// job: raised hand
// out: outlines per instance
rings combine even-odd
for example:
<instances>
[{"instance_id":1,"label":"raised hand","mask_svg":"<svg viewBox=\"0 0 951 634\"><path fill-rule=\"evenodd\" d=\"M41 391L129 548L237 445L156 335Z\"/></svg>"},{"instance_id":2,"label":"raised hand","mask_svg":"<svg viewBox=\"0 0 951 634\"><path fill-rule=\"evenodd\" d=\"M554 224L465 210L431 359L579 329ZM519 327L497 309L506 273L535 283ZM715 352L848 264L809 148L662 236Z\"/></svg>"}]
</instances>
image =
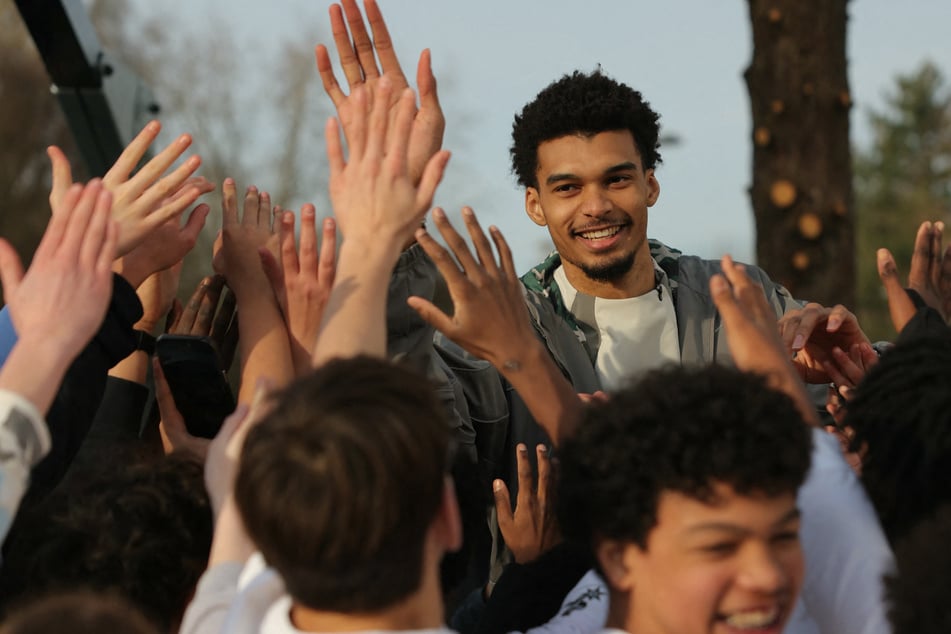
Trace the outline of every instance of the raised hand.
<instances>
[{"instance_id":1,"label":"raised hand","mask_svg":"<svg viewBox=\"0 0 951 634\"><path fill-rule=\"evenodd\" d=\"M281 265L268 256L268 252L262 252L262 261L278 300L288 329L295 372L299 376L311 369L311 358L317 339L325 307L329 299L335 275L336 229L333 219L328 218L323 221L322 240L318 254L317 238L314 206L306 203L301 210L301 231L299 253L295 243L294 230L295 220L294 213L286 212L275 221L279 222Z\"/></svg>"},{"instance_id":2,"label":"raised hand","mask_svg":"<svg viewBox=\"0 0 951 634\"><path fill-rule=\"evenodd\" d=\"M180 226L179 217L174 217L152 231L149 237L128 253L118 258L114 263L113 270L124 277L136 289L145 279L154 274L170 268L181 261L194 247L207 218L210 208L205 204L199 204L190 214L185 224Z\"/></svg>"},{"instance_id":3,"label":"raised hand","mask_svg":"<svg viewBox=\"0 0 951 634\"><path fill-rule=\"evenodd\" d=\"M365 8L372 35L371 39L358 6L355 0L343 0L342 5L332 5L329 10L332 31L339 59L350 90L350 95L344 93L335 77L327 48L320 44L316 49L317 65L324 89L334 104L349 144L350 129L355 116L353 93L357 86L365 86L374 97L378 80L384 74L392 80L393 90L386 101L393 116L401 94L408 84L394 49L386 24L375 0L366 0ZM418 110L414 109L413 125L408 148L409 172L414 184L419 184L429 159L441 148L445 126L445 120L436 91L436 81L432 72L430 51L426 49L421 53L417 69L417 88L419 92L420 105Z\"/></svg>"},{"instance_id":4,"label":"raised hand","mask_svg":"<svg viewBox=\"0 0 951 634\"><path fill-rule=\"evenodd\" d=\"M712 297L726 329L731 354L737 367L743 370L757 372L766 376L773 387L786 393L795 401L806 422L813 425L818 425L818 418L802 382L790 361L776 321L774 312L767 302L762 287L751 280L742 266L735 264L729 256L724 256L721 261L723 273L711 276L710 289Z\"/></svg>"},{"instance_id":5,"label":"raised hand","mask_svg":"<svg viewBox=\"0 0 951 634\"><path fill-rule=\"evenodd\" d=\"M29 270L24 274L19 258L8 242L0 238L0 272L5 298L20 340L34 337L57 343L64 347L64 355L75 356L85 345L99 327L105 314L112 288L111 267L117 240L117 226L109 220L112 195L103 189L101 181L95 179L85 187L74 185L67 189L62 201L60 212L52 218L34 256Z\"/></svg>"},{"instance_id":6,"label":"raised hand","mask_svg":"<svg viewBox=\"0 0 951 634\"><path fill-rule=\"evenodd\" d=\"M11 318L18 335L18 341L0 375L0 386L18 392L33 402L42 413L46 411L68 366L87 344L102 323L112 292L112 265L118 239L118 227L110 218L112 195L104 190L100 181L94 180L85 187L73 185L64 192L58 213L53 216L25 274L19 257L7 241L0 239L0 279ZM14 361L14 355L25 362Z\"/></svg>"},{"instance_id":7,"label":"raised hand","mask_svg":"<svg viewBox=\"0 0 951 634\"><path fill-rule=\"evenodd\" d=\"M355 114L348 143L349 155L345 160L337 120L330 119L326 128L327 150L330 167L330 195L337 224L345 239L340 250L335 282L324 315L321 333L313 353L313 364L318 365L333 357L363 354L377 356L386 355L386 302L388 282L405 244L410 241L429 207L449 157L448 152L441 151L429 158L418 186L409 175L407 156L414 107L412 90L406 88L399 99L395 118L389 116L388 100L392 87L387 76L378 79L377 92L371 107L366 89L358 86L352 96Z\"/></svg>"},{"instance_id":8,"label":"raised hand","mask_svg":"<svg viewBox=\"0 0 951 634\"><path fill-rule=\"evenodd\" d=\"M826 383L831 380L824 365L834 361L832 350L837 347L841 350L849 350L854 345L869 344L869 340L858 323L856 316L843 305L839 305L829 308L816 303L808 303L801 309L788 311L779 321L780 330L786 349L794 354L794 364L804 382L817 384Z\"/></svg>"},{"instance_id":9,"label":"raised hand","mask_svg":"<svg viewBox=\"0 0 951 634\"><path fill-rule=\"evenodd\" d=\"M938 311L946 322L951 318L951 245L946 249L942 249L942 238L944 222L922 222L916 235L908 280L908 288L917 292L925 304ZM896 331L901 332L907 323L918 310L900 283L898 270L893 255L885 248L877 250L878 271L887 295L891 317Z\"/></svg>"},{"instance_id":10,"label":"raised hand","mask_svg":"<svg viewBox=\"0 0 951 634\"><path fill-rule=\"evenodd\" d=\"M182 135L144 165L134 176L130 176L160 131L161 125L153 120L129 144L102 180L103 187L113 194L112 218L119 224L118 256L125 255L137 246L156 229L172 219L177 218L202 194L212 190L213 186L204 179L190 178L202 162L197 154L190 157L165 176L172 164L191 146L192 138L187 134ZM57 213L64 193L72 183L71 170L67 159L59 148L52 146L47 151L52 164L53 180L50 197L52 212Z\"/></svg>"},{"instance_id":11,"label":"raised hand","mask_svg":"<svg viewBox=\"0 0 951 634\"><path fill-rule=\"evenodd\" d=\"M337 122L332 117L326 127L327 152L330 166L330 196L338 224L343 235L349 241L361 241L369 245L383 241L396 241L401 246L410 240L428 210L449 158L449 152L439 151L428 160L418 186L409 174L408 147L413 122L414 100L411 89L403 90L398 99L395 116L390 120L388 103L394 88L385 75L379 79L371 107L368 92L358 86L351 97L354 111L347 142L349 154L345 161Z\"/></svg>"},{"instance_id":12,"label":"raised hand","mask_svg":"<svg viewBox=\"0 0 951 634\"><path fill-rule=\"evenodd\" d=\"M263 247L275 252L277 240L271 229L271 210L269 194L260 192L252 185L245 192L240 216L238 210L238 198L235 181L226 177L222 187L222 230L216 242L213 266L216 272L224 276L230 288L240 296L245 289L258 289L268 284L258 251Z\"/></svg>"},{"instance_id":13,"label":"raised hand","mask_svg":"<svg viewBox=\"0 0 951 634\"><path fill-rule=\"evenodd\" d=\"M499 527L506 544L511 551L516 562L522 564L532 561L559 543L562 539L552 510L548 504L548 494L551 477L551 462L546 447L540 444L536 448L538 467L537 487L534 482L527 447L520 443L516 449L518 480L518 491L515 509L512 510L510 495L505 483L501 479L494 480L493 487Z\"/></svg>"},{"instance_id":14,"label":"raised hand","mask_svg":"<svg viewBox=\"0 0 951 634\"><path fill-rule=\"evenodd\" d=\"M267 250L273 258L279 238L272 230L272 210L269 196L252 186L248 188L243 200L243 213L239 216L235 180L226 178L222 188L222 230L216 243L213 264L215 271L223 276L236 299L239 322L239 344L242 367L242 378L238 396L239 402L249 403L258 379L268 377L275 386L282 386L293 378L293 364L286 329L277 300L261 260L261 250Z\"/></svg>"},{"instance_id":15,"label":"raised hand","mask_svg":"<svg viewBox=\"0 0 951 634\"><path fill-rule=\"evenodd\" d=\"M473 256L464 240L451 225L441 209L435 209L432 218L456 259L421 228L417 233L417 239L446 281L454 306L454 314L450 317L424 298L412 297L407 301L424 320L472 354L488 360L516 389L536 420L556 444L569 433L580 418L582 400L562 374L536 336L526 307L521 284L516 275L510 249L501 233L492 226L490 233L499 255L498 263L491 246L471 209L463 208L463 217L478 256Z\"/></svg>"},{"instance_id":16,"label":"raised hand","mask_svg":"<svg viewBox=\"0 0 951 634\"><path fill-rule=\"evenodd\" d=\"M536 346L537 342L525 303L521 284L516 275L510 249L500 231L494 227L489 228L491 236L499 255L499 263L471 208L466 207L461 212L477 255L472 255L464 239L451 225L442 209L436 208L432 215L435 225L452 251L452 255L423 230L417 231L417 241L433 261L446 282L453 302L454 310L451 318L426 299L411 297L408 302L427 322L470 353L491 362L497 369L522 363L520 359Z\"/></svg>"}]
</instances>

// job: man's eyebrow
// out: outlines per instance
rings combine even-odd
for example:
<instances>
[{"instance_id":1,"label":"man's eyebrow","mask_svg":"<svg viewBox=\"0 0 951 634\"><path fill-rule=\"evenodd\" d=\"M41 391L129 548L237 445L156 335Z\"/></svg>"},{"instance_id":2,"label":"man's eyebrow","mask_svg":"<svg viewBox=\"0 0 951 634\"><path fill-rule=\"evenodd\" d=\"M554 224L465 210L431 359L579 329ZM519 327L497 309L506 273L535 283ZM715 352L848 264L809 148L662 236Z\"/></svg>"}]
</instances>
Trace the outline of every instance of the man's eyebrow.
<instances>
[{"instance_id":1,"label":"man's eyebrow","mask_svg":"<svg viewBox=\"0 0 951 634\"><path fill-rule=\"evenodd\" d=\"M638 167L636 163L628 161L611 166L604 170L603 175L609 175L626 171L637 171ZM557 182L569 180L577 180L580 178L576 175L571 173L555 173L548 176L545 182L549 185Z\"/></svg>"},{"instance_id":2,"label":"man's eyebrow","mask_svg":"<svg viewBox=\"0 0 951 634\"><path fill-rule=\"evenodd\" d=\"M692 526L686 530L688 534L709 531L718 531L744 534L748 531L744 527L727 522L711 522ZM774 528L782 526L791 522L799 518L801 514L799 508L794 508L784 515L772 525Z\"/></svg>"},{"instance_id":3,"label":"man's eyebrow","mask_svg":"<svg viewBox=\"0 0 951 634\"><path fill-rule=\"evenodd\" d=\"M638 166L633 162L628 161L610 167L605 170L603 174L608 175L613 174L624 171L631 171L629 170L638 171Z\"/></svg>"},{"instance_id":4,"label":"man's eyebrow","mask_svg":"<svg viewBox=\"0 0 951 634\"><path fill-rule=\"evenodd\" d=\"M569 180L578 180L578 176L570 173L556 173L548 176L546 180L546 184L551 184L562 181Z\"/></svg>"}]
</instances>

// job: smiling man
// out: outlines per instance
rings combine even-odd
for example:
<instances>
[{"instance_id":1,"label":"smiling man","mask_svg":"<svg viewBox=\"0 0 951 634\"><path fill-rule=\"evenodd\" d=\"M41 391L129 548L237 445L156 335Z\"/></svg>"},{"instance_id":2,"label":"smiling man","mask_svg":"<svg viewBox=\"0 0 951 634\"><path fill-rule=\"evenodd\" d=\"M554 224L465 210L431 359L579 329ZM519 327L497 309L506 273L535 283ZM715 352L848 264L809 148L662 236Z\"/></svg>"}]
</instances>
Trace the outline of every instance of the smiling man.
<instances>
[{"instance_id":1,"label":"smiling man","mask_svg":"<svg viewBox=\"0 0 951 634\"><path fill-rule=\"evenodd\" d=\"M708 289L709 278L719 270L719 263L683 254L647 237L648 211L658 200L661 188L654 171L660 162L658 117L637 91L598 72L587 74L576 72L549 85L515 117L511 154L514 173L525 190L525 210L536 224L547 227L556 251L521 280L548 301L537 301L539 329L556 342L553 347L578 345L569 339L580 340L597 376L581 380L582 392L588 383L612 391L632 376L669 361L693 364L724 360L730 357ZM778 317L799 306L786 291L753 266L748 273L761 285ZM587 367L568 368L573 374L587 374Z\"/></svg>"}]
</instances>

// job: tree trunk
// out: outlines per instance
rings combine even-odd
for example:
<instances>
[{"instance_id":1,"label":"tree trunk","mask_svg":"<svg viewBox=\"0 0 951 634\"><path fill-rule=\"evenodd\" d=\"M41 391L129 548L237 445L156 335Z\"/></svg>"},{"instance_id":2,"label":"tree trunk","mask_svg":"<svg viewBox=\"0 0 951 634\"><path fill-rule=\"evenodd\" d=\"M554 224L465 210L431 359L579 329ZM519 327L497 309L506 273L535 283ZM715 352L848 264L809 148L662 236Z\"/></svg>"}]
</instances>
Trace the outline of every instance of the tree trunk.
<instances>
[{"instance_id":1,"label":"tree trunk","mask_svg":"<svg viewBox=\"0 0 951 634\"><path fill-rule=\"evenodd\" d=\"M852 173L849 140L849 115L851 100L848 83L846 52L847 0L748 0L754 40L753 60L744 75L750 95L753 127L753 178L750 193L756 224L758 264L790 290L795 297L832 305L839 302L853 307L855 294Z\"/></svg>"}]
</instances>

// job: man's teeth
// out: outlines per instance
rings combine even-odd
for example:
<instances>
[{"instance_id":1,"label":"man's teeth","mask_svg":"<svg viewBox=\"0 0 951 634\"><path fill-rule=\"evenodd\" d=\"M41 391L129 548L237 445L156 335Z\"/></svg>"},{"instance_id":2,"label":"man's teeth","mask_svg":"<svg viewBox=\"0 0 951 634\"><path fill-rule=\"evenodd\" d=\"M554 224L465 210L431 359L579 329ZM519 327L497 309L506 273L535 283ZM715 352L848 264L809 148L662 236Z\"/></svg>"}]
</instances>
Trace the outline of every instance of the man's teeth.
<instances>
[{"instance_id":1,"label":"man's teeth","mask_svg":"<svg viewBox=\"0 0 951 634\"><path fill-rule=\"evenodd\" d=\"M772 625L779 618L779 608L775 607L768 610L748 611L731 615L724 620L732 627L740 629L754 629L763 628Z\"/></svg>"},{"instance_id":2,"label":"man's teeth","mask_svg":"<svg viewBox=\"0 0 951 634\"><path fill-rule=\"evenodd\" d=\"M584 232L580 234L583 238L591 240L606 238L614 235L620 231L620 227L612 227L608 228L589 232Z\"/></svg>"}]
</instances>

